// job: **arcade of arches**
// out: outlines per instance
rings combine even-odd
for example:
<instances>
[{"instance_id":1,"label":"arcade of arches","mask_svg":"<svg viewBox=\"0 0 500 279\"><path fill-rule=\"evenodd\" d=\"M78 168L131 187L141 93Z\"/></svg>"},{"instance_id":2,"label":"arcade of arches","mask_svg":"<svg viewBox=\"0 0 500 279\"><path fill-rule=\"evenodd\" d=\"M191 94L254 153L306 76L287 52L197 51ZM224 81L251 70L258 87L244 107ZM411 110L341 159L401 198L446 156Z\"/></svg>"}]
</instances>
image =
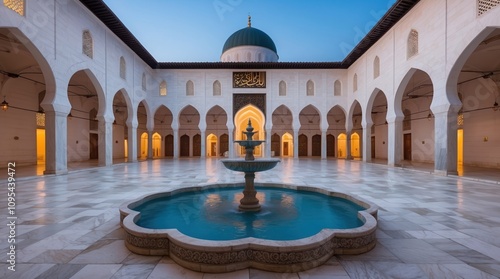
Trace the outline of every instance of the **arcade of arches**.
<instances>
[{"instance_id":1,"label":"arcade of arches","mask_svg":"<svg viewBox=\"0 0 500 279\"><path fill-rule=\"evenodd\" d=\"M146 95L139 99L126 86L107 92L101 78L89 67L75 69L65 76L54 77L55 73L34 42L16 28L0 28L0 93L7 105L0 113L2 128L0 135L0 163L4 165L13 158L20 165L39 165L47 173L65 172L68 163L93 160L100 165L156 158L205 157L240 157L244 152L232 141L242 139L249 118L258 133L253 137L267 142L255 150L256 156L339 158L337 159L358 159L369 162L375 159L391 165L413 162L434 164L434 170L450 173L458 171L465 165L493 168L500 168L500 128L500 59L500 28L484 29L462 52L449 75L437 79L436 74L415 66L410 68L394 89L357 87L358 93L363 88L366 100L353 95L328 107L321 106L320 91L313 83L311 95L304 89L298 102L289 102L278 97L287 97L291 90L279 81L269 80L281 92L271 90L264 92L268 97L265 112L250 103L233 114L232 107L222 98L231 98L231 93L223 90L218 102L208 107L195 102L180 109L167 102L157 105ZM200 94L194 82L192 95ZM326 79L325 83L334 84L334 80ZM168 96L177 93L169 89ZM377 78L383 78L383 70ZM443 99L452 101L444 104Z\"/></svg>"}]
</instances>

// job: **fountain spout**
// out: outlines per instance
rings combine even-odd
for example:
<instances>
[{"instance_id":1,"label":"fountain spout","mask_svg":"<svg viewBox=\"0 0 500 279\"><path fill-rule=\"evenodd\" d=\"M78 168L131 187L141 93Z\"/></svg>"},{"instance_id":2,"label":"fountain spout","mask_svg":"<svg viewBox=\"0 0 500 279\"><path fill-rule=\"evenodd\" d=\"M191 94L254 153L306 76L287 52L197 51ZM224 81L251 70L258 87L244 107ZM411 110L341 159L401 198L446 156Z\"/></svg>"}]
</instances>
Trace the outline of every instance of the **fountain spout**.
<instances>
[{"instance_id":1,"label":"fountain spout","mask_svg":"<svg viewBox=\"0 0 500 279\"><path fill-rule=\"evenodd\" d=\"M259 211L261 207L259 201L256 197L256 191L254 186L255 172L264 171L274 168L280 160L278 159L265 159L255 160L253 153L256 146L257 146L264 142L263 140L253 140L253 136L256 132L253 131L254 129L251 124L251 120L249 118L247 129L246 127L246 132L242 132L247 136L246 140L239 140L235 141L241 146L245 147L245 157L244 161L235 159L224 159L222 162L226 168L235 171L240 171L245 173L245 187L243 191L244 196L240 201L239 209L242 211Z\"/></svg>"}]
</instances>

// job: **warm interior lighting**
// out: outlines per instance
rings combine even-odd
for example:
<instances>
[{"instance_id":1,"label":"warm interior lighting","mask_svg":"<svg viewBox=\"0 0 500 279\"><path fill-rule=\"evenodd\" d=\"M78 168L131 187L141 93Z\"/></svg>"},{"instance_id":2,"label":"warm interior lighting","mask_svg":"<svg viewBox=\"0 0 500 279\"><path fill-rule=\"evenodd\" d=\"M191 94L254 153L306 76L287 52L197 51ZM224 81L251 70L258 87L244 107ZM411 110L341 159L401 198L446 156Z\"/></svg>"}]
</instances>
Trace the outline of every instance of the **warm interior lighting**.
<instances>
[{"instance_id":1,"label":"warm interior lighting","mask_svg":"<svg viewBox=\"0 0 500 279\"><path fill-rule=\"evenodd\" d=\"M9 106L8 102L6 102L5 97L4 95L4 99L2 103L1 102L1 107L3 111L6 111L7 110Z\"/></svg>"}]
</instances>

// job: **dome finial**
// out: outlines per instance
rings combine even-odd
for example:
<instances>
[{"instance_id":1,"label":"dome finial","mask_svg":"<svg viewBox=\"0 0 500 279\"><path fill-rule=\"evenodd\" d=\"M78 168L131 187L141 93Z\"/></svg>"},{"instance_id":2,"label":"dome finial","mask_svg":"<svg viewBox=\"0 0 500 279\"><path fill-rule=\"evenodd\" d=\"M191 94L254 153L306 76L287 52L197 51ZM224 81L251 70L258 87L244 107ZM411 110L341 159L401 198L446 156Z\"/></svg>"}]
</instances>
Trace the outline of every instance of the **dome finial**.
<instances>
[{"instance_id":1,"label":"dome finial","mask_svg":"<svg viewBox=\"0 0 500 279\"><path fill-rule=\"evenodd\" d=\"M248 15L248 27L251 27L251 17L252 16Z\"/></svg>"}]
</instances>

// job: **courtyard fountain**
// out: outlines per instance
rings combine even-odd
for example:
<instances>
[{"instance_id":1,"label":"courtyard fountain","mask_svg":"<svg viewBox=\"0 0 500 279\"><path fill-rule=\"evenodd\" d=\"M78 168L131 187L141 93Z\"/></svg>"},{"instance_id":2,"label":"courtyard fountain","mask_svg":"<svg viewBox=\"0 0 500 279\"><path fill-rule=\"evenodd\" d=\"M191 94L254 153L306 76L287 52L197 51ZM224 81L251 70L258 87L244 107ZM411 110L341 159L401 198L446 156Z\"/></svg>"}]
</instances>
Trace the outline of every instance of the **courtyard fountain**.
<instances>
[{"instance_id":1,"label":"courtyard fountain","mask_svg":"<svg viewBox=\"0 0 500 279\"><path fill-rule=\"evenodd\" d=\"M246 135L246 140L235 140L239 145L245 148L245 156L244 160L234 159L227 159L221 160L225 167L231 170L243 172L245 173L245 184L243 192L244 196L240 201L239 209L242 211L259 211L261 208L259 201L256 196L257 193L254 186L255 172L261 172L274 168L280 160L278 159L263 159L255 160L253 153L256 146L258 146L265 141L259 140L253 140L253 136L256 132L253 131L254 129L251 124L250 118L247 125L246 132L242 132Z\"/></svg>"},{"instance_id":2,"label":"courtyard fountain","mask_svg":"<svg viewBox=\"0 0 500 279\"><path fill-rule=\"evenodd\" d=\"M311 269L324 263L334 255L345 254L360 254L371 250L375 246L378 206L355 196L314 187L295 185L255 183L255 173L269 170L275 167L280 160L271 158L254 158L254 149L265 141L252 139L255 133L249 119L245 134L247 139L234 141L245 148L245 159L222 159L222 163L228 170L244 172L245 180L241 196L241 183L224 183L180 188L170 191L147 195L125 203L120 208L120 222L125 231L125 246L134 253L145 255L167 255L179 265L192 270L212 273L229 272L246 268L253 268L277 272L296 272ZM259 186L258 194L255 186Z\"/></svg>"}]
</instances>

